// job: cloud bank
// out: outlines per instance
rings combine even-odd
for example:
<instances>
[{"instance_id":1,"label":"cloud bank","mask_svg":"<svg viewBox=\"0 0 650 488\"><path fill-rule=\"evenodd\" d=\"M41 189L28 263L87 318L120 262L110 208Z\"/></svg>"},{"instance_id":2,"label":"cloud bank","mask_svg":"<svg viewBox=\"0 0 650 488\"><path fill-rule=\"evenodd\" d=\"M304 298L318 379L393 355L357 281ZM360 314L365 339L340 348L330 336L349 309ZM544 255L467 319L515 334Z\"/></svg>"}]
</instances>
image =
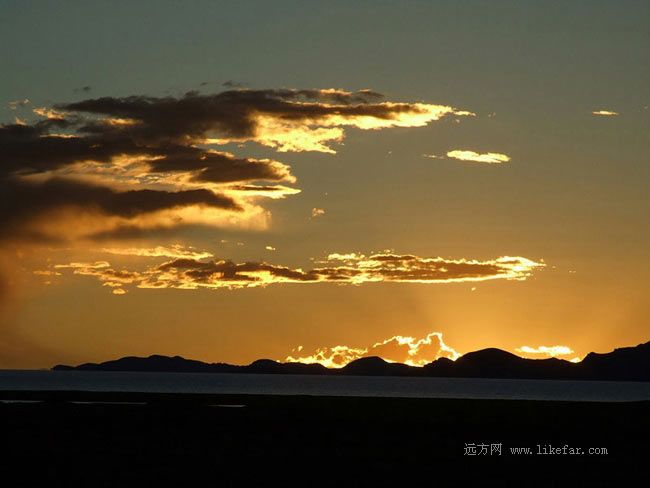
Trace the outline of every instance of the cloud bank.
<instances>
[{"instance_id":1,"label":"cloud bank","mask_svg":"<svg viewBox=\"0 0 650 488\"><path fill-rule=\"evenodd\" d=\"M420 340L412 337L397 335L365 347L353 347L345 345L318 348L310 354L305 354L303 345L293 349L291 354L284 359L285 362L318 363L329 368L341 368L353 361L364 357L377 356L387 361L401 363L413 366L423 366L440 358L455 360L459 358L462 354L445 344L441 332L432 332ZM531 358L565 356L575 354L573 350L566 346L541 346L537 347L523 346L514 350L523 357ZM573 362L579 362L581 358L577 356L569 360Z\"/></svg>"},{"instance_id":2,"label":"cloud bank","mask_svg":"<svg viewBox=\"0 0 650 488\"><path fill-rule=\"evenodd\" d=\"M281 152L302 151L335 152L333 145L342 142L347 129L374 130L398 127L420 127L448 115L470 115L446 105L384 101L383 95L371 90L353 92L337 89L234 89L214 94L188 93L180 97L127 96L95 98L33 109L37 119L29 123L21 122L0 125L0 193L9 196L0 202L0 223L5 231L2 238L41 240L86 238L99 235L117 237L124 234L123 230L172 228L183 225L240 226L263 228L268 225L268 212L258 203L261 198L281 198L298 193L298 189L288 186L297 182L289 165L281 161L236 156L217 147L224 144L254 142ZM12 106L27 105L17 100Z\"/></svg>"},{"instance_id":3,"label":"cloud bank","mask_svg":"<svg viewBox=\"0 0 650 488\"><path fill-rule=\"evenodd\" d=\"M422 366L442 357L454 360L461 356L458 352L445 344L441 332L432 332L420 340L412 337L397 335L366 347L353 347L342 345L319 348L309 355L290 355L285 358L285 362L318 363L329 368L340 368L353 361L363 357L378 356L389 362L396 362L416 366ZM303 349L300 345L298 348L294 349L294 353L301 353Z\"/></svg>"}]
</instances>

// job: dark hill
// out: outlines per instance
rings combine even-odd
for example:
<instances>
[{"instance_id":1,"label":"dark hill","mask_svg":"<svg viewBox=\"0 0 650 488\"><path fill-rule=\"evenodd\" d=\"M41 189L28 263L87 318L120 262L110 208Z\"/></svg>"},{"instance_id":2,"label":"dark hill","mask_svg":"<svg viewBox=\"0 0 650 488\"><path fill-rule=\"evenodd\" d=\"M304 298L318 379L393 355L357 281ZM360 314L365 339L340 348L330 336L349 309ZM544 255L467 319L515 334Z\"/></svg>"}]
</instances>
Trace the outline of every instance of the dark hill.
<instances>
[{"instance_id":1,"label":"dark hill","mask_svg":"<svg viewBox=\"0 0 650 488\"><path fill-rule=\"evenodd\" d=\"M484 378L516 378L543 379L563 379L576 378L576 365L567 361L553 358L545 359L526 359L496 348L490 348L469 353L462 356L454 362L447 360L441 363L442 359L432 362L424 367L427 371L427 376L467 377Z\"/></svg>"},{"instance_id":2,"label":"dark hill","mask_svg":"<svg viewBox=\"0 0 650 488\"><path fill-rule=\"evenodd\" d=\"M357 359L351 362L341 369L341 373L346 375L375 376L412 376L421 375L421 368L417 368L399 363L393 363L386 361L379 357L374 356Z\"/></svg>"},{"instance_id":3,"label":"dark hill","mask_svg":"<svg viewBox=\"0 0 650 488\"><path fill-rule=\"evenodd\" d=\"M579 365L585 377L596 378L604 380L617 380L624 379L636 381L650 381L650 342L633 347L627 347L615 349L614 351L605 354L592 352L587 355Z\"/></svg>"},{"instance_id":4,"label":"dark hill","mask_svg":"<svg viewBox=\"0 0 650 488\"><path fill-rule=\"evenodd\" d=\"M127 357L102 363L88 363L77 366L56 365L53 370L171 372L286 374L385 376L426 376L437 377L557 379L631 381L650 381L650 342L633 347L620 348L608 353L589 353L582 362L574 363L555 358L541 359L527 359L499 349L490 348L468 353L453 361L446 358L441 358L420 368L386 361L378 357L364 357L351 362L341 369L329 369L319 364L283 363L268 359L261 359L244 366L221 363L206 363L177 356L172 357L157 355L146 357Z\"/></svg>"}]
</instances>

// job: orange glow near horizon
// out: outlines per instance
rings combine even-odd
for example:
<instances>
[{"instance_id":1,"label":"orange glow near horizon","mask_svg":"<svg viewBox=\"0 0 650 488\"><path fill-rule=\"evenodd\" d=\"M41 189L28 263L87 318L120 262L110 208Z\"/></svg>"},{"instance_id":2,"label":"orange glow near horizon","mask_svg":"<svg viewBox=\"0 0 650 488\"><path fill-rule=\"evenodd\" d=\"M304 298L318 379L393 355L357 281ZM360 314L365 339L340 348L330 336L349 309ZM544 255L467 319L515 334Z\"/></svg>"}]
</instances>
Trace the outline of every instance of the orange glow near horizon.
<instances>
[{"instance_id":1,"label":"orange glow near horizon","mask_svg":"<svg viewBox=\"0 0 650 488\"><path fill-rule=\"evenodd\" d=\"M186 92L181 95L83 96L84 100L40 106L48 98L12 94L9 121L20 115L21 124L0 124L0 142L8 148L0 154L0 187L8 202L0 206L0 367L47 366L46 362L107 359L122 355L169 354L242 364L262 356L339 367L367 355L418 367L440 358L457 359L461 353L494 346L531 359L559 358L576 362L587 353L642 340L649 311L643 287L649 278L641 266L647 249L645 166L639 164L639 135L613 148L647 111L619 105L628 116L603 124L594 118L619 116L614 110L592 110L593 101L572 108L590 142L569 136L571 126L552 131L545 147L525 129L536 121L535 135L549 130L536 111L523 121L521 104L513 111L459 95L436 103L437 94L397 90L393 99L371 90L268 88ZM459 108L466 105L491 111L482 114ZM454 164L433 164L422 157L449 160ZM304 344L287 355L287 344Z\"/></svg>"},{"instance_id":2,"label":"orange glow near horizon","mask_svg":"<svg viewBox=\"0 0 650 488\"><path fill-rule=\"evenodd\" d=\"M463 355L443 342L442 332L432 332L421 339L405 336L394 336L366 347L354 347L343 345L317 348L312 354L305 355L303 346L292 349L292 355L288 355L283 361L307 364L320 364L329 368L342 368L351 362L365 357L376 356L381 358L388 362L399 363L417 367L423 366L441 358L446 358L454 361ZM573 350L566 346L541 346L534 348L527 346L515 349L515 353L526 359L541 359L575 354ZM568 361L575 363L580 361L581 357L574 357Z\"/></svg>"},{"instance_id":3,"label":"orange glow near horizon","mask_svg":"<svg viewBox=\"0 0 650 488\"><path fill-rule=\"evenodd\" d=\"M357 359L364 357L377 356L389 362L396 362L414 366L422 366L436 359L443 357L454 360L460 357L459 353L445 344L442 338L442 333L434 332L419 340L412 337L402 336L394 336L364 348L358 348L342 345L319 348L312 354L307 356L287 356L284 362L298 362L308 364L317 363L330 368L340 368ZM301 353L303 349L300 345L294 352Z\"/></svg>"}]
</instances>

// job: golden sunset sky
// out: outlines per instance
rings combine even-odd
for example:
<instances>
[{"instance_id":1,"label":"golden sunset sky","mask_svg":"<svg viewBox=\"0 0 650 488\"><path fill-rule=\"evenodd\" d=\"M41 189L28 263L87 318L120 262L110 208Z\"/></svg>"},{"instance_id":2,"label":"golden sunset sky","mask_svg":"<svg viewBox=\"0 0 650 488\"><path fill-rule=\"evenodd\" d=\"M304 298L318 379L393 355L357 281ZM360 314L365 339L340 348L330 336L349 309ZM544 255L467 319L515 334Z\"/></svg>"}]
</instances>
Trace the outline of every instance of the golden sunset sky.
<instances>
[{"instance_id":1,"label":"golden sunset sky","mask_svg":"<svg viewBox=\"0 0 650 488\"><path fill-rule=\"evenodd\" d=\"M335 367L368 354L416 365L492 346L533 358L555 356L569 360L649 340L650 158L650 5L640 1L587 1L563 2L506 1L490 2L191 2L180 7L177 2L0 2L0 312L0 368L46 368L58 363L98 362L128 355L172 354L210 362L248 363L259 358L320 362Z\"/></svg>"}]
</instances>

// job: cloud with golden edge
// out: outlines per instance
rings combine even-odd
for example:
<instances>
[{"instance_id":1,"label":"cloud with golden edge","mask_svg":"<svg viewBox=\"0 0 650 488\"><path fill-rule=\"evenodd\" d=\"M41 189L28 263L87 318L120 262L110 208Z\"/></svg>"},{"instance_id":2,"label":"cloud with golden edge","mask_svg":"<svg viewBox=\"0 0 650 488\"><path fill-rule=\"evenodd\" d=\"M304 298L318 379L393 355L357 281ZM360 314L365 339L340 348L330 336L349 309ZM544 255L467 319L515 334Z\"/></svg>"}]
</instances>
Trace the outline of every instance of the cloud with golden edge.
<instances>
[{"instance_id":1,"label":"cloud with golden edge","mask_svg":"<svg viewBox=\"0 0 650 488\"><path fill-rule=\"evenodd\" d=\"M342 254L331 254L324 259L316 262L319 266L309 270L253 261L238 263L228 260L201 260L189 258L179 258L140 270L113 270L106 261L91 263L73 263L55 266L56 269L72 268L75 275L93 276L108 286L112 283L135 286L139 288L210 289L234 289L264 287L269 285L290 283L299 284L330 283L356 285L381 282L435 284L484 281L500 279L509 280L526 280L535 269L545 267L544 262L537 262L521 257L505 257L484 261L461 259L432 258L384 253L367 256L355 253Z\"/></svg>"},{"instance_id":2,"label":"cloud with golden edge","mask_svg":"<svg viewBox=\"0 0 650 488\"><path fill-rule=\"evenodd\" d=\"M446 116L472 116L472 112L438 104L388 101L379 93L366 89L355 91L329 89L233 89L213 94L189 92L180 97L153 97L147 96L105 97L33 108L37 120L0 125L0 193L5 197L0 202L0 220L3 224L2 241L40 241L121 238L134 235L137 230L150 232L192 225L262 229L268 226L270 214L260 203L260 199L281 199L296 194L300 190L289 186L297 182L288 164L272 159L240 157L211 146L237 142L255 142L282 152L311 151L334 153L333 144L343 142L346 129L373 130L394 128L423 127ZM11 102L15 108L28 104L27 100Z\"/></svg>"},{"instance_id":3,"label":"cloud with golden edge","mask_svg":"<svg viewBox=\"0 0 650 488\"><path fill-rule=\"evenodd\" d=\"M37 107L32 110L34 114L47 119L60 120L62 121L65 120L67 113L63 112L53 109L45 107Z\"/></svg>"},{"instance_id":4,"label":"cloud with golden edge","mask_svg":"<svg viewBox=\"0 0 650 488\"><path fill-rule=\"evenodd\" d=\"M63 269L67 268L75 270L91 270L109 268L111 264L106 261L97 261L92 263L86 262L73 262L66 264L60 264L54 265L54 268L59 269Z\"/></svg>"},{"instance_id":5,"label":"cloud with golden edge","mask_svg":"<svg viewBox=\"0 0 650 488\"><path fill-rule=\"evenodd\" d=\"M35 270L34 269L33 274L39 276L60 276L63 274L61 273L56 271L48 270Z\"/></svg>"},{"instance_id":6,"label":"cloud with golden edge","mask_svg":"<svg viewBox=\"0 0 650 488\"><path fill-rule=\"evenodd\" d=\"M12 110L16 110L20 108L22 108L29 104L30 104L30 100L26 98L19 100L15 100L8 102L8 107Z\"/></svg>"},{"instance_id":7,"label":"cloud with golden edge","mask_svg":"<svg viewBox=\"0 0 650 488\"><path fill-rule=\"evenodd\" d=\"M377 356L389 362L403 363L412 366L423 366L439 358L447 358L455 361L461 355L452 348L446 345L440 332L433 332L418 340L414 337L397 335L365 347L353 347L342 345L318 348L311 355L290 355L285 358L284 362L296 362L308 364L317 363L330 368L340 368L357 359L364 357ZM302 352L304 348L300 346L292 352Z\"/></svg>"},{"instance_id":8,"label":"cloud with golden edge","mask_svg":"<svg viewBox=\"0 0 650 488\"><path fill-rule=\"evenodd\" d=\"M102 248L101 252L118 255L149 257L189 258L192 259L205 259L213 257L212 253L205 251L199 251L191 246L187 247L179 244L175 244L170 246L158 246L151 248Z\"/></svg>"},{"instance_id":9,"label":"cloud with golden edge","mask_svg":"<svg viewBox=\"0 0 650 488\"><path fill-rule=\"evenodd\" d=\"M555 357L571 355L576 353L572 349L567 346L560 345L550 346L543 346L533 347L525 345L515 349L516 352L521 354L525 357L533 356L531 357L534 358L541 356L550 357ZM578 362L582 359L577 356L569 360L572 362Z\"/></svg>"},{"instance_id":10,"label":"cloud with golden edge","mask_svg":"<svg viewBox=\"0 0 650 488\"><path fill-rule=\"evenodd\" d=\"M610 110L606 110L602 109L600 110L592 111L592 115L599 116L611 117L612 116L618 116L619 114L618 112Z\"/></svg>"},{"instance_id":11,"label":"cloud with golden edge","mask_svg":"<svg viewBox=\"0 0 650 488\"><path fill-rule=\"evenodd\" d=\"M105 261L100 261L93 263L72 263L55 265L54 269L72 269L74 275L91 276L97 279L105 286L112 290L112 294L121 295L128 293L124 286L136 282L140 279L141 275L138 271L116 270L111 268L109 263Z\"/></svg>"},{"instance_id":12,"label":"cloud with golden edge","mask_svg":"<svg viewBox=\"0 0 650 488\"><path fill-rule=\"evenodd\" d=\"M470 150L453 150L446 153L446 156L450 158L468 162L492 164L500 164L508 162L512 159L506 154L489 152L487 153L480 153Z\"/></svg>"},{"instance_id":13,"label":"cloud with golden edge","mask_svg":"<svg viewBox=\"0 0 650 488\"><path fill-rule=\"evenodd\" d=\"M312 208L311 213L311 218L314 219L322 216L326 213L324 209L320 208Z\"/></svg>"}]
</instances>

